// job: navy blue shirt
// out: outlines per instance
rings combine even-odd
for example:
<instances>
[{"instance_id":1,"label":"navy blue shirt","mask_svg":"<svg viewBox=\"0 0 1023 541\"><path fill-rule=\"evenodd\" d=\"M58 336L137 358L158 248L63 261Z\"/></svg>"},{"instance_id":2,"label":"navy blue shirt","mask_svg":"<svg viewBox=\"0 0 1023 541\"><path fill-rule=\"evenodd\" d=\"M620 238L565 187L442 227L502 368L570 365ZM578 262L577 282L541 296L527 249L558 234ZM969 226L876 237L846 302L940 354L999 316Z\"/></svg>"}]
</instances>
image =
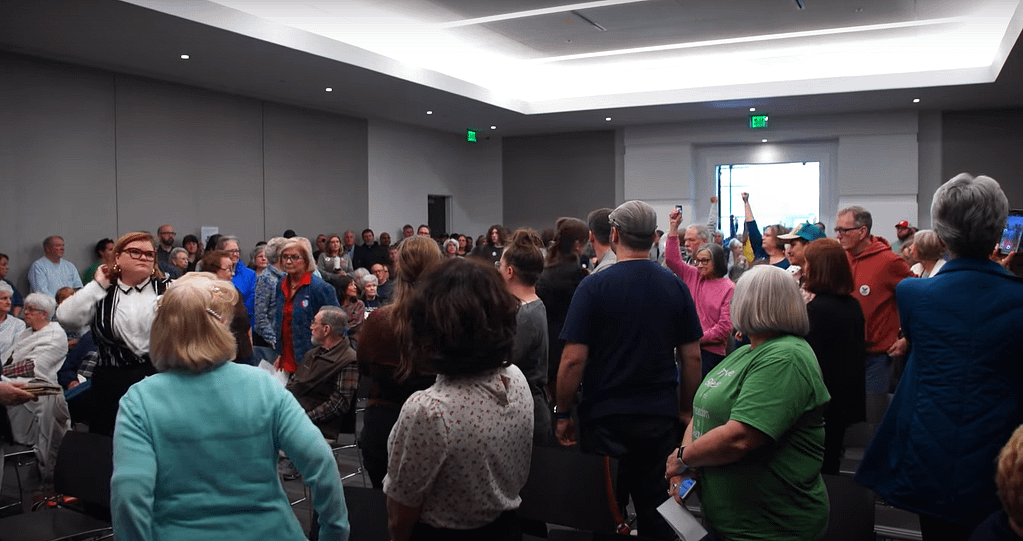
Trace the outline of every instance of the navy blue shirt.
<instances>
[{"instance_id":1,"label":"navy blue shirt","mask_svg":"<svg viewBox=\"0 0 1023 541\"><path fill-rule=\"evenodd\" d=\"M581 421L617 414L632 414L677 417L679 409L677 391L679 377L674 352L675 346L700 340L703 334L693 300L686 285L671 272L648 260L619 261L603 272L586 277L580 284L573 297L561 335L564 342L588 345L589 354L583 373L583 398L578 408Z\"/></svg>"}]
</instances>

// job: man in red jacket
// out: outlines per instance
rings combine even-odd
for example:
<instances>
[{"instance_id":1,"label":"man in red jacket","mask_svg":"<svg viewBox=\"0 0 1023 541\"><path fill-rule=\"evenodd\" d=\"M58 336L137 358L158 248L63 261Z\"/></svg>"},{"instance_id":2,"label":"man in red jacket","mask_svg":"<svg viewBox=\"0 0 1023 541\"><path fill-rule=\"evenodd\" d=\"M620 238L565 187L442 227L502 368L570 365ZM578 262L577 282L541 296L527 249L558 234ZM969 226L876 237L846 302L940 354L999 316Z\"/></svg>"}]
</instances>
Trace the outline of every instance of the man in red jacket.
<instances>
[{"instance_id":1,"label":"man in red jacket","mask_svg":"<svg viewBox=\"0 0 1023 541\"><path fill-rule=\"evenodd\" d=\"M856 288L852 295L859 300L864 314L867 352L866 366L867 422L874 426L879 423L887 406L887 395L890 385L891 356L905 354L906 340L900 337L900 326L895 295L895 287L902 279L913 276L906 262L891 250L891 245L884 238L871 235L872 218L870 212L859 206L852 206L839 211L835 229L839 241L849 256Z\"/></svg>"}]
</instances>

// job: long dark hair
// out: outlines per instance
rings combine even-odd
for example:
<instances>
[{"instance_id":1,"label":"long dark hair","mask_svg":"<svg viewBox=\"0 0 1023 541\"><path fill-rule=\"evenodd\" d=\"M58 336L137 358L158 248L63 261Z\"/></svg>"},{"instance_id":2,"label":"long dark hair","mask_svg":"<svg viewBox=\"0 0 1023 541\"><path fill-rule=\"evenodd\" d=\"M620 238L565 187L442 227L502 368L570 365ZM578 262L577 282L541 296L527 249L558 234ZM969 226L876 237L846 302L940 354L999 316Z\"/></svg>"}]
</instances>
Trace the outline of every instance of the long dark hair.
<instances>
[{"instance_id":1,"label":"long dark hair","mask_svg":"<svg viewBox=\"0 0 1023 541\"><path fill-rule=\"evenodd\" d=\"M550 265L579 260L575 248L577 242L584 244L588 239L589 230L585 222L576 218L561 218L557 221L553 247L549 251L546 263Z\"/></svg>"},{"instance_id":2,"label":"long dark hair","mask_svg":"<svg viewBox=\"0 0 1023 541\"><path fill-rule=\"evenodd\" d=\"M426 276L408 301L411 318L404 341L408 344L406 355L414 360L420 372L444 374L450 376L473 375L510 364L516 328L516 319L519 302L505 287L501 277L494 266L467 259L451 259L440 265Z\"/></svg>"},{"instance_id":3,"label":"long dark hair","mask_svg":"<svg viewBox=\"0 0 1023 541\"><path fill-rule=\"evenodd\" d=\"M439 247L431 238L414 236L405 239L399 243L395 275L397 291L389 316L389 322L399 340L409 335L409 323L411 316L410 301L417 283L426 273L443 260ZM407 380L415 371L415 367L410 358L403 354L395 373L396 379L400 382Z\"/></svg>"}]
</instances>

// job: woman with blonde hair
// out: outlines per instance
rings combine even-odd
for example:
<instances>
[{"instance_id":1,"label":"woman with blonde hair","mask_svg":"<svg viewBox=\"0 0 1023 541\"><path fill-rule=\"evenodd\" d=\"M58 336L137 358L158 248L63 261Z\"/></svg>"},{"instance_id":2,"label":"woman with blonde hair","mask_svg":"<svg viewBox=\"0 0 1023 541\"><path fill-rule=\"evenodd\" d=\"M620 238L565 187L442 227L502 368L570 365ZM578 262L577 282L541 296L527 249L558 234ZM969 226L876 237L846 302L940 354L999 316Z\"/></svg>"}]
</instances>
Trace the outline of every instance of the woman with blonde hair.
<instances>
[{"instance_id":1,"label":"woman with blonde hair","mask_svg":"<svg viewBox=\"0 0 1023 541\"><path fill-rule=\"evenodd\" d=\"M279 333L276 338L275 347L279 357L274 363L275 368L293 374L307 351L312 349L310 325L321 307L325 305L340 306L335 289L313 273L316 269L316 262L312 259L311 245L305 237L293 237L285 242L281 247L279 256L286 274L275 291L274 311L275 330Z\"/></svg>"},{"instance_id":2,"label":"woman with blonde hair","mask_svg":"<svg viewBox=\"0 0 1023 541\"><path fill-rule=\"evenodd\" d=\"M934 230L918 230L913 236L913 240L909 249L916 263L911 266L911 270L917 277L926 278L933 276L939 272L944 265L945 249Z\"/></svg>"},{"instance_id":3,"label":"woman with blonde hair","mask_svg":"<svg viewBox=\"0 0 1023 541\"><path fill-rule=\"evenodd\" d=\"M346 508L336 465L324 439L291 394L262 370L229 362L237 346L228 325L239 294L231 283L207 273L192 273L174 282L159 302L151 337L151 354L158 373L133 386L124 396L114 435L114 472L111 482L111 512L114 529L125 539L306 539L277 476L277 455L282 449L289 455L312 490L313 504L318 513L321 539L346 540L349 532Z\"/></svg>"},{"instance_id":4,"label":"woman with blonde hair","mask_svg":"<svg viewBox=\"0 0 1023 541\"><path fill-rule=\"evenodd\" d=\"M372 383L365 412L361 440L364 463L374 487L381 488L387 469L387 439L405 401L413 392L427 388L434 383L434 376L417 374L410 359L403 355L404 345L400 337L406 336L409 323L408 303L415 286L422 276L441 261L442 257L438 245L428 237L413 236L405 239L399 244L396 268L397 292L393 303L372 312L367 318L360 333L358 356L360 374L370 377Z\"/></svg>"},{"instance_id":5,"label":"woman with blonde hair","mask_svg":"<svg viewBox=\"0 0 1023 541\"><path fill-rule=\"evenodd\" d=\"M92 379L92 401L88 423L91 432L112 435L120 399L132 385L155 372L149 356L150 334L157 300L164 292L169 282L157 266L157 254L152 235L147 232L132 232L123 235L115 241L113 266L103 265L98 268L91 282L58 306L57 317L64 328L80 328L90 324L92 336L98 347L99 357Z\"/></svg>"}]
</instances>

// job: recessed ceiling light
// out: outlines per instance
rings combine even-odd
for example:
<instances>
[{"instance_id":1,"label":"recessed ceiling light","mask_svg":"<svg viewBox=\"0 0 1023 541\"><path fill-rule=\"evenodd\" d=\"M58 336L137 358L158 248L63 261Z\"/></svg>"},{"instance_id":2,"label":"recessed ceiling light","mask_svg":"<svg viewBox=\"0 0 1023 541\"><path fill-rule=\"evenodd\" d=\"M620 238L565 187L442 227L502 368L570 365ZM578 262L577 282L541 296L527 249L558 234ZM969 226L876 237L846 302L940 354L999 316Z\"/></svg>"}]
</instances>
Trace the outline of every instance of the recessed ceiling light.
<instances>
[{"instance_id":1,"label":"recessed ceiling light","mask_svg":"<svg viewBox=\"0 0 1023 541\"><path fill-rule=\"evenodd\" d=\"M613 119L610 117L606 117L605 120L606 121L610 122Z\"/></svg>"},{"instance_id":2,"label":"recessed ceiling light","mask_svg":"<svg viewBox=\"0 0 1023 541\"><path fill-rule=\"evenodd\" d=\"M191 57L187 54L182 54L181 53L180 58L186 60L190 58Z\"/></svg>"},{"instance_id":3,"label":"recessed ceiling light","mask_svg":"<svg viewBox=\"0 0 1023 541\"><path fill-rule=\"evenodd\" d=\"M920 98L914 98L913 101L913 103L920 103Z\"/></svg>"},{"instance_id":4,"label":"recessed ceiling light","mask_svg":"<svg viewBox=\"0 0 1023 541\"><path fill-rule=\"evenodd\" d=\"M325 90L327 92L331 92L334 90L330 87L326 87Z\"/></svg>"},{"instance_id":5,"label":"recessed ceiling light","mask_svg":"<svg viewBox=\"0 0 1023 541\"><path fill-rule=\"evenodd\" d=\"M427 111L426 112L427 115L432 115L433 113L433 111L431 110L429 110Z\"/></svg>"},{"instance_id":6,"label":"recessed ceiling light","mask_svg":"<svg viewBox=\"0 0 1023 541\"><path fill-rule=\"evenodd\" d=\"M751 112L755 112L756 110L756 108L754 107L750 107L749 110Z\"/></svg>"},{"instance_id":7,"label":"recessed ceiling light","mask_svg":"<svg viewBox=\"0 0 1023 541\"><path fill-rule=\"evenodd\" d=\"M761 142L764 143L768 142L768 140L766 139L762 139Z\"/></svg>"},{"instance_id":8,"label":"recessed ceiling light","mask_svg":"<svg viewBox=\"0 0 1023 541\"><path fill-rule=\"evenodd\" d=\"M491 131L492 130L496 130L497 126L495 125L491 125L493 126L490 126Z\"/></svg>"}]
</instances>

